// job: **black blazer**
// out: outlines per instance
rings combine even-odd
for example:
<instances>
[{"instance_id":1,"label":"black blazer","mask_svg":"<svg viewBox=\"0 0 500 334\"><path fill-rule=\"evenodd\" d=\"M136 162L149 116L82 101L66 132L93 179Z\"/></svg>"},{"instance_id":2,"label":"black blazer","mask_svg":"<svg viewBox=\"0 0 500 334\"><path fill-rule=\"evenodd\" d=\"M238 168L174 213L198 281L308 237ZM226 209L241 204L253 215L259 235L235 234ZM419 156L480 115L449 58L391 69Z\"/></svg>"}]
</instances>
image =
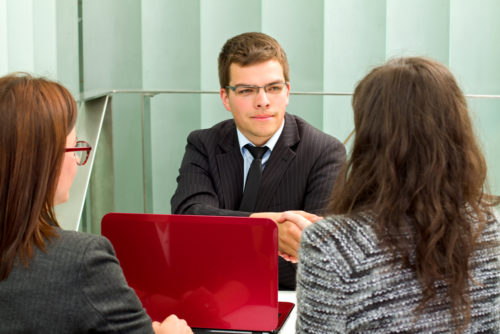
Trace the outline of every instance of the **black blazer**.
<instances>
[{"instance_id":1,"label":"black blazer","mask_svg":"<svg viewBox=\"0 0 500 334\"><path fill-rule=\"evenodd\" d=\"M285 127L263 171L255 212L279 212L289 210L302 210L321 215L329 198L337 175L346 155L344 145L333 137L318 130L297 116L285 114ZM177 180L178 186L171 200L172 213L179 214L238 216L250 216L250 212L237 211L242 197L243 189L243 160L239 146L234 119L230 119L219 123L208 129L194 131L188 136L186 149ZM281 273L282 262L280 263L280 277Z\"/></svg>"}]
</instances>

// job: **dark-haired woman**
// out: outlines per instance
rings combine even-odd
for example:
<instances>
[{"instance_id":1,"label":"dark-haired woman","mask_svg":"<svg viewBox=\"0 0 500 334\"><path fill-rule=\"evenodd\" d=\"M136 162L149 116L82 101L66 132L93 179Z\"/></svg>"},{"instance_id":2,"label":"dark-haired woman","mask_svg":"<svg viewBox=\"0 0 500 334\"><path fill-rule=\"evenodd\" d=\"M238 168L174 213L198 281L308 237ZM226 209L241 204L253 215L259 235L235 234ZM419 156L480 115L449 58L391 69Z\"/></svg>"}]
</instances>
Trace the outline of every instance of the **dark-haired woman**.
<instances>
[{"instance_id":1,"label":"dark-haired woman","mask_svg":"<svg viewBox=\"0 0 500 334\"><path fill-rule=\"evenodd\" d=\"M297 292L298 312L297 333L500 333L500 267L499 224L493 213L499 198L485 194L486 164L474 135L465 98L454 78L446 67L432 60L419 57L395 59L371 71L356 87L353 99L355 138L350 158L336 184L328 210L329 216L305 229L302 235L299 257ZM283 219L292 219L301 224L310 224L288 212Z\"/></svg>"},{"instance_id":2,"label":"dark-haired woman","mask_svg":"<svg viewBox=\"0 0 500 334\"><path fill-rule=\"evenodd\" d=\"M154 333L192 333L184 321L171 316L162 323L152 323L134 292L127 284L109 241L102 237L59 229L53 206L68 200L70 188L78 166L85 163L90 148L83 142L77 142L75 133L76 105L70 93L60 84L41 78L34 78L25 74L11 74L0 79L0 333Z\"/></svg>"}]
</instances>

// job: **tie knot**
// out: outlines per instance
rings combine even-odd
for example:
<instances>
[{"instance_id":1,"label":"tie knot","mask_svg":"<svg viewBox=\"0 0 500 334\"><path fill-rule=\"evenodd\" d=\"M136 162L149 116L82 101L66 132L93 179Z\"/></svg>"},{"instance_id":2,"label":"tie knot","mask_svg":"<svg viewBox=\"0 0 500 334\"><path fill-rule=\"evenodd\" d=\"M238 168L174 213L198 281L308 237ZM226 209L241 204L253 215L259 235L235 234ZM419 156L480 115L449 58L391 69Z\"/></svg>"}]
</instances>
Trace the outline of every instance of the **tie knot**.
<instances>
[{"instance_id":1,"label":"tie knot","mask_svg":"<svg viewBox=\"0 0 500 334\"><path fill-rule=\"evenodd\" d=\"M267 146L260 147L256 147L249 144L246 144L244 147L249 150L249 151L252 155L254 159L262 159L263 155L267 152L268 149Z\"/></svg>"}]
</instances>

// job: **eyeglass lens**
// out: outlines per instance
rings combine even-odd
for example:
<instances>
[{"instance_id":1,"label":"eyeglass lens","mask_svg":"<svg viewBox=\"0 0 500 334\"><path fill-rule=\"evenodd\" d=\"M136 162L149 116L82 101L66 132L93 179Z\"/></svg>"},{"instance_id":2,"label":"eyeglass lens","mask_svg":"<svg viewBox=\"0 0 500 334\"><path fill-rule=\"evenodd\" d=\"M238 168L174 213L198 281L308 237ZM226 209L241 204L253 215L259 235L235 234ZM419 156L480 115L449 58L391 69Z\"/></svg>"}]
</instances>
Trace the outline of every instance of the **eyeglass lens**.
<instances>
[{"instance_id":1,"label":"eyeglass lens","mask_svg":"<svg viewBox=\"0 0 500 334\"><path fill-rule=\"evenodd\" d=\"M88 158L89 152L88 150L82 150L80 151L76 151L74 152L77 159L78 166L79 165L84 165L86 162ZM84 148L89 147L88 143L87 143L83 141L78 141L75 146L77 148Z\"/></svg>"}]
</instances>

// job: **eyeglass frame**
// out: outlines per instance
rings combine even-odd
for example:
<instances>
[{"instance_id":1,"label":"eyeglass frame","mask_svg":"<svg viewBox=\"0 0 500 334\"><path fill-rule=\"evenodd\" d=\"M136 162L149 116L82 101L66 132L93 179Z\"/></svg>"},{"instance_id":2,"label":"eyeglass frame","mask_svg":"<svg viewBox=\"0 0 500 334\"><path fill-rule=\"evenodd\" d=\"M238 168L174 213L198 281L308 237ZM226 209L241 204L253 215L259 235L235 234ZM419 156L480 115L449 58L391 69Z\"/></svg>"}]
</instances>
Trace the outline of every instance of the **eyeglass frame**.
<instances>
[{"instance_id":1,"label":"eyeglass frame","mask_svg":"<svg viewBox=\"0 0 500 334\"><path fill-rule=\"evenodd\" d=\"M86 164L90 155L90 152L92 148L88 142L81 140L77 141L76 144L77 145L80 143L85 146L81 147L79 147L65 148L65 152L71 152L86 151L86 156L83 162L81 161L77 162L78 167L79 166L82 166Z\"/></svg>"},{"instance_id":2,"label":"eyeglass frame","mask_svg":"<svg viewBox=\"0 0 500 334\"><path fill-rule=\"evenodd\" d=\"M270 95L276 95L281 93L286 86L288 86L288 82L274 82L263 86L252 85L248 85L242 84L234 86L228 85L224 87L227 88L233 91L236 95L237 96L257 96L259 93L261 88L263 89L266 94L270 93L266 90L269 88L275 85L281 85L282 89L278 93L274 94L271 91ZM236 89L237 89L240 88L256 89L256 90L255 94L243 95L238 95L238 93L236 93Z\"/></svg>"}]
</instances>

